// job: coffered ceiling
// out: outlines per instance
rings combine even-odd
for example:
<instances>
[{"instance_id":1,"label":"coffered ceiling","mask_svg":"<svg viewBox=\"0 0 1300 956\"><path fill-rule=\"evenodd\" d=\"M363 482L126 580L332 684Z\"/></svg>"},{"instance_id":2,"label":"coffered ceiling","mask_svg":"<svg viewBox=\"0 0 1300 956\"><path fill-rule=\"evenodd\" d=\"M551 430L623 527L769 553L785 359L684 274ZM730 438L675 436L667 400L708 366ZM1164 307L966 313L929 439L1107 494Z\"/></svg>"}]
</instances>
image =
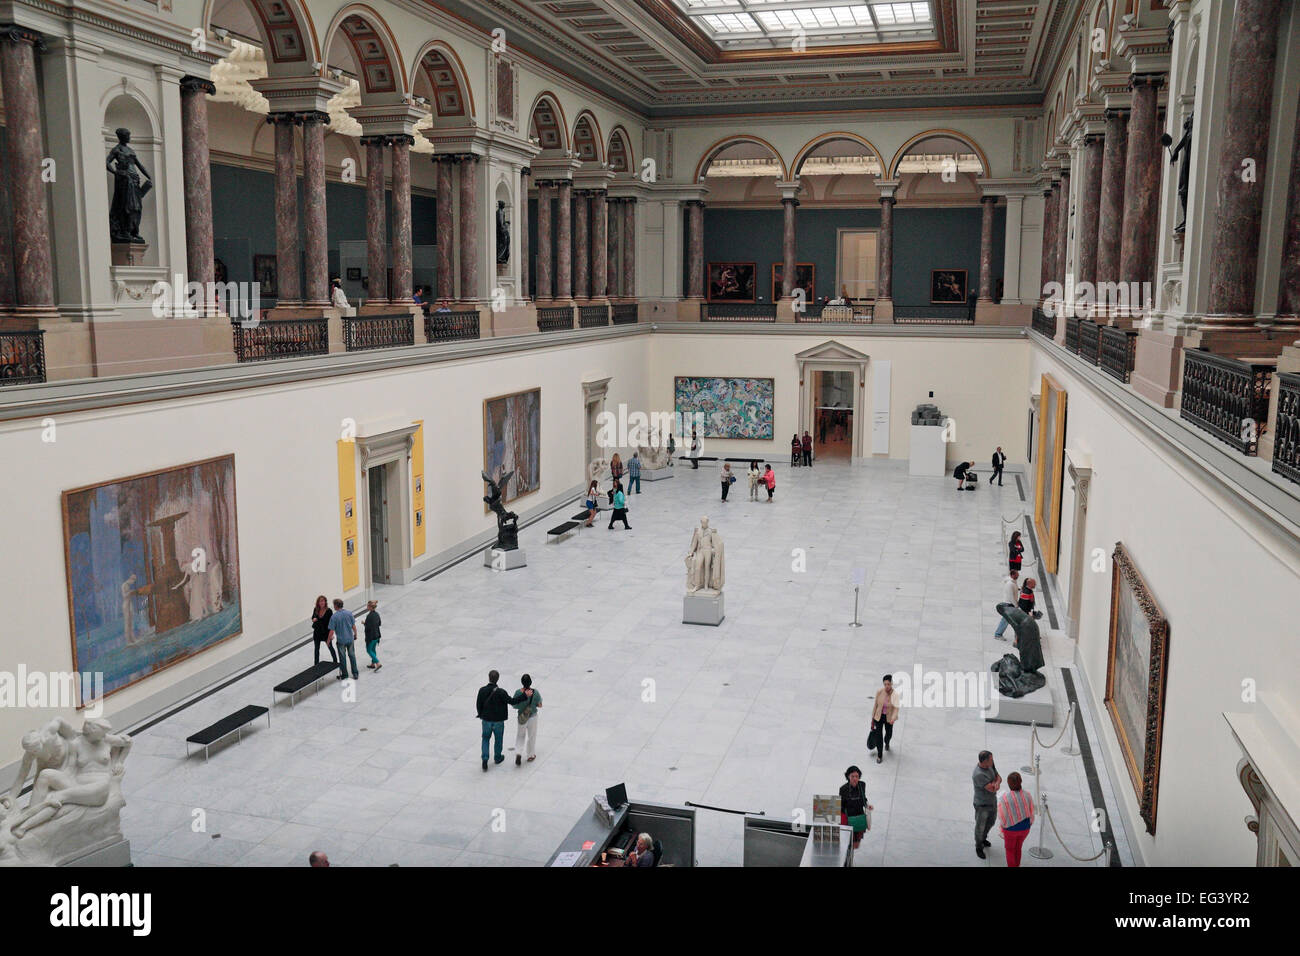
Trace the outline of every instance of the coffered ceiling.
<instances>
[{"instance_id":1,"label":"coffered ceiling","mask_svg":"<svg viewBox=\"0 0 1300 956\"><path fill-rule=\"evenodd\" d=\"M1078 16L1082 0L598 0L437 0L438 4L486 29L505 28L508 43L652 117L698 114L1041 103L1048 74Z\"/></svg>"}]
</instances>

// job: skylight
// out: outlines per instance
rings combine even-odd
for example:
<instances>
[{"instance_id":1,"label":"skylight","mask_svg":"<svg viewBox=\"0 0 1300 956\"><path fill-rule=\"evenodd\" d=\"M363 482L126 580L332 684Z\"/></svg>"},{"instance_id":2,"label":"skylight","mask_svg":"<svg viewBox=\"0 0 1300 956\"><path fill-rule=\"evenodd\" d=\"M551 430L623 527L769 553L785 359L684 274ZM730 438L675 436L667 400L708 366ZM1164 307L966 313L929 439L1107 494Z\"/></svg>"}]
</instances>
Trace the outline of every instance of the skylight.
<instances>
[{"instance_id":1,"label":"skylight","mask_svg":"<svg viewBox=\"0 0 1300 956\"><path fill-rule=\"evenodd\" d=\"M931 0L737 0L673 0L685 15L723 49L787 49L797 52L802 48L835 45L848 45L933 40L936 34Z\"/></svg>"}]
</instances>

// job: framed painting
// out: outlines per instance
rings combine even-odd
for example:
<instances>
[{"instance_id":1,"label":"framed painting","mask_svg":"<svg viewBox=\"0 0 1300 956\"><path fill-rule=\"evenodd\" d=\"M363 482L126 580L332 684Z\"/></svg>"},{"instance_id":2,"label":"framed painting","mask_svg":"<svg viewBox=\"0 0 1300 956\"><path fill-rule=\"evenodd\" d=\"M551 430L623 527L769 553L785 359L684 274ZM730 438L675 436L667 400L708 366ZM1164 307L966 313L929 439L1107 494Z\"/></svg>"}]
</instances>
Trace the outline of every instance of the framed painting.
<instances>
[{"instance_id":1,"label":"framed painting","mask_svg":"<svg viewBox=\"0 0 1300 956\"><path fill-rule=\"evenodd\" d=\"M1037 461L1033 519L1035 531L1042 553L1043 570L1056 574L1059 561L1060 518L1065 451L1066 409L1067 394L1050 374L1042 374L1038 420Z\"/></svg>"},{"instance_id":2,"label":"framed painting","mask_svg":"<svg viewBox=\"0 0 1300 956\"><path fill-rule=\"evenodd\" d=\"M677 376L674 381L675 408L683 422L702 420L704 424L702 438L770 440L774 439L774 378L704 377Z\"/></svg>"},{"instance_id":3,"label":"framed painting","mask_svg":"<svg viewBox=\"0 0 1300 956\"><path fill-rule=\"evenodd\" d=\"M756 301L756 264L752 262L709 262L708 267L708 300L719 302L747 302L751 303Z\"/></svg>"},{"instance_id":4,"label":"framed painting","mask_svg":"<svg viewBox=\"0 0 1300 956\"><path fill-rule=\"evenodd\" d=\"M931 291L931 304L966 304L967 298L967 270L956 269L932 270Z\"/></svg>"},{"instance_id":5,"label":"framed painting","mask_svg":"<svg viewBox=\"0 0 1300 956\"><path fill-rule=\"evenodd\" d=\"M253 256L253 270L254 280L259 286L259 295L264 299L278 298L278 268L276 254L259 254Z\"/></svg>"},{"instance_id":6,"label":"framed painting","mask_svg":"<svg viewBox=\"0 0 1300 956\"><path fill-rule=\"evenodd\" d=\"M105 697L241 633L242 620L233 454L65 491L62 500L66 577L75 669L85 674L102 674Z\"/></svg>"},{"instance_id":7,"label":"framed painting","mask_svg":"<svg viewBox=\"0 0 1300 956\"><path fill-rule=\"evenodd\" d=\"M1169 645L1169 623L1123 544L1117 543L1113 554L1112 583L1105 703L1111 717L1127 769L1139 800L1140 814L1150 834L1156 832L1156 817Z\"/></svg>"},{"instance_id":8,"label":"framed painting","mask_svg":"<svg viewBox=\"0 0 1300 956\"><path fill-rule=\"evenodd\" d=\"M810 304L815 301L815 276L816 268L814 263L797 263L796 268L796 288L803 289L805 297L804 302ZM777 262L772 264L772 297L773 301L777 300L783 293L784 262Z\"/></svg>"},{"instance_id":9,"label":"framed painting","mask_svg":"<svg viewBox=\"0 0 1300 956\"><path fill-rule=\"evenodd\" d=\"M506 503L537 491L540 486L540 387L486 399L483 404L484 450L484 471L496 480L501 474L514 473L502 491L502 502ZM484 504L485 513L490 509Z\"/></svg>"}]
</instances>

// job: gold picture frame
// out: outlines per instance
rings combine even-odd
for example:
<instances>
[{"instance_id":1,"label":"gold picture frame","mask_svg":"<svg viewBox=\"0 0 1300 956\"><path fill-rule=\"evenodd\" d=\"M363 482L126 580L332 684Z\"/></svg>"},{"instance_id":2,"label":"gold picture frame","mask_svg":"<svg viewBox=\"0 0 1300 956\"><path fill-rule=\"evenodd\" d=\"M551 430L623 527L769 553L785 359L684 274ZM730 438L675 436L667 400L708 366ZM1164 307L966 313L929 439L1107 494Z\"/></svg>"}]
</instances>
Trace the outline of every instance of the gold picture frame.
<instances>
[{"instance_id":1,"label":"gold picture frame","mask_svg":"<svg viewBox=\"0 0 1300 956\"><path fill-rule=\"evenodd\" d=\"M1041 396L1038 420L1037 458L1033 523L1041 553L1042 568L1046 572L1054 574L1058 571L1061 507L1064 467L1067 393L1050 374L1044 373L1041 379Z\"/></svg>"},{"instance_id":2,"label":"gold picture frame","mask_svg":"<svg viewBox=\"0 0 1300 956\"><path fill-rule=\"evenodd\" d=\"M1169 650L1169 623L1123 544L1117 541L1113 555L1105 705L1111 717L1124 761L1139 800L1139 811L1149 833L1156 833L1156 816Z\"/></svg>"}]
</instances>

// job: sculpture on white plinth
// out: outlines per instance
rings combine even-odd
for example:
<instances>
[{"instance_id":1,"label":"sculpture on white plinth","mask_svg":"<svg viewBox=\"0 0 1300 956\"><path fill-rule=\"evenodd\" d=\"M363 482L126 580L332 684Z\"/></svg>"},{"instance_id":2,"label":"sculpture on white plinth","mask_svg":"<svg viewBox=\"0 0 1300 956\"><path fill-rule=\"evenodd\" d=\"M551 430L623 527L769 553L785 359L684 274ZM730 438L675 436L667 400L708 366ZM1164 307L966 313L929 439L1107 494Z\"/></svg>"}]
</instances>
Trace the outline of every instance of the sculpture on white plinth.
<instances>
[{"instance_id":1,"label":"sculpture on white plinth","mask_svg":"<svg viewBox=\"0 0 1300 956\"><path fill-rule=\"evenodd\" d=\"M588 483L594 480L601 484L611 477L611 464L609 459L603 458L597 458L588 463L587 470Z\"/></svg>"},{"instance_id":2,"label":"sculpture on white plinth","mask_svg":"<svg viewBox=\"0 0 1300 956\"><path fill-rule=\"evenodd\" d=\"M64 718L56 718L40 729L26 734L21 741L24 754L17 776L8 794L0 797L0 866L29 865L60 865L122 841L120 812L125 803L121 790L124 762L132 744L130 736L113 734L107 720L88 718L79 732ZM16 803L29 774L34 774L34 786L27 806L20 810Z\"/></svg>"},{"instance_id":3,"label":"sculpture on white plinth","mask_svg":"<svg viewBox=\"0 0 1300 956\"><path fill-rule=\"evenodd\" d=\"M648 444L637 444L636 449L644 468L653 471L669 467L671 460L671 454L666 440L661 441L657 429L650 429L648 437Z\"/></svg>"},{"instance_id":4,"label":"sculpture on white plinth","mask_svg":"<svg viewBox=\"0 0 1300 956\"><path fill-rule=\"evenodd\" d=\"M717 530L710 527L708 518L702 516L700 526L694 530L689 551L685 558L687 573L687 593L705 592L720 593L723 588L725 576L725 559L723 542Z\"/></svg>"}]
</instances>

